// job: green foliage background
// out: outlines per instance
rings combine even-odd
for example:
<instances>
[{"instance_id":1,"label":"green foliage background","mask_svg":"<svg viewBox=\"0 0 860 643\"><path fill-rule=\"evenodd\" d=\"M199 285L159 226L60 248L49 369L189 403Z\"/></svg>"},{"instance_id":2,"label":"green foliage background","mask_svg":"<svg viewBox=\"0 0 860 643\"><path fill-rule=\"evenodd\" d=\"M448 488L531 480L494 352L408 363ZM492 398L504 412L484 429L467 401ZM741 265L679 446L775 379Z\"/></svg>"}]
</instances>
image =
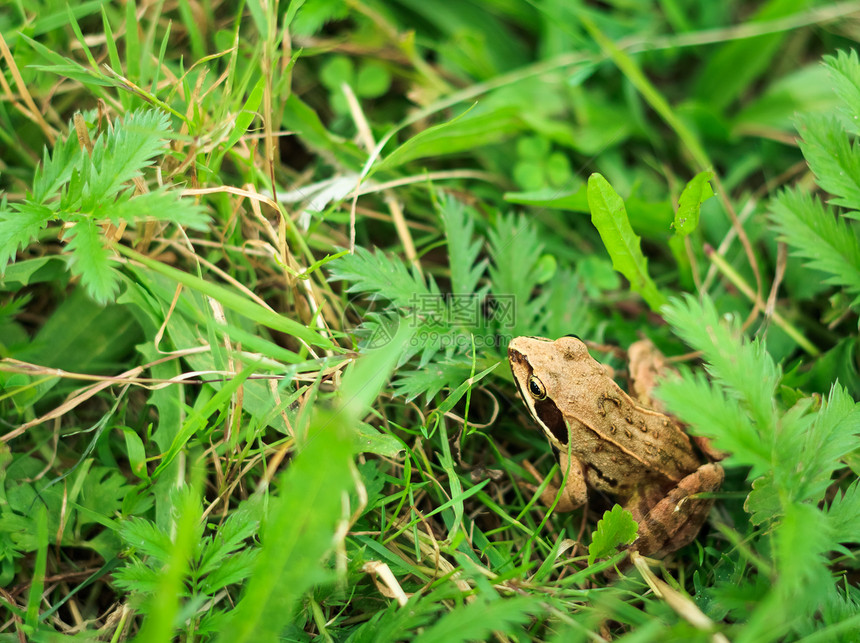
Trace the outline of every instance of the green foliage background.
<instances>
[{"instance_id":1,"label":"green foliage background","mask_svg":"<svg viewBox=\"0 0 860 643\"><path fill-rule=\"evenodd\" d=\"M0 11L0 441L0 640L406 640L855 641L860 622L857 580L860 521L857 337L860 296L860 126L860 62L856 53L858 4L784 0L714 3L668 0L652 3L359 1L91 3L19 0ZM727 455L726 478L706 527L691 544L649 568L625 549L637 528L629 513L599 494L572 516L552 512L538 500L559 469L518 399L506 361L506 343L517 334L556 337L574 332L622 381L627 345L647 336L678 366L656 391L665 408Z\"/></svg>"}]
</instances>

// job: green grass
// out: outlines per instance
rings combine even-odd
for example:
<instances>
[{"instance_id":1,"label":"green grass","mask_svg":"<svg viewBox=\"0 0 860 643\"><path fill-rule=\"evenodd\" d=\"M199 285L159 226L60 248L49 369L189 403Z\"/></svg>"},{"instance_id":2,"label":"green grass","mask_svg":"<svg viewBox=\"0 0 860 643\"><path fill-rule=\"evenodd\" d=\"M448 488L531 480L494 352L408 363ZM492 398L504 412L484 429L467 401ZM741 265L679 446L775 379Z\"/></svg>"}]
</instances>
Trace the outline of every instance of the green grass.
<instances>
[{"instance_id":1,"label":"green grass","mask_svg":"<svg viewBox=\"0 0 860 643\"><path fill-rule=\"evenodd\" d=\"M860 622L857 580L860 521L860 420L857 348L860 305L860 126L860 65L851 36L858 3L717 3L421 2L417 0L267 3L65 3L19 0L0 14L0 191L0 641L107 640L170 641L736 641L855 641ZM565 516L543 506L531 464L548 480L559 468L518 398L506 360L506 343L517 335L559 336L574 333L624 380L625 348L641 337L652 338L680 371L656 392L672 413L725 452L726 479L705 527L693 543L661 561L643 561L622 546L634 536L632 517L596 492L585 509Z\"/></svg>"}]
</instances>

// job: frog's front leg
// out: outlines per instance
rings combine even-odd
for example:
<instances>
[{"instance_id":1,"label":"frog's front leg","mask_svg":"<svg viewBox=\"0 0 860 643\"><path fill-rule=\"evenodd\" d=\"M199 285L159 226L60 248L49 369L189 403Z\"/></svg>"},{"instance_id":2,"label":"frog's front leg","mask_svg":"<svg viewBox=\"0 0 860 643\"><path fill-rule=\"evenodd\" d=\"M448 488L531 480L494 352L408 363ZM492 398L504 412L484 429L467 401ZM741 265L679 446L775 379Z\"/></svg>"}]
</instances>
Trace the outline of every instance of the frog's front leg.
<instances>
[{"instance_id":1,"label":"frog's front leg","mask_svg":"<svg viewBox=\"0 0 860 643\"><path fill-rule=\"evenodd\" d=\"M697 470L680 480L677 485L658 498L654 498L647 490L631 499L626 508L630 510L639 525L638 536L631 547L644 556L662 557L686 545L696 537L714 502L714 498L701 498L696 495L717 491L721 485L724 477L723 468L716 464L711 463L700 466Z\"/></svg>"},{"instance_id":2,"label":"frog's front leg","mask_svg":"<svg viewBox=\"0 0 860 643\"><path fill-rule=\"evenodd\" d=\"M559 494L559 490L561 487L561 495L555 507L556 512L570 512L582 506L587 501L587 489L582 465L576 458L568 458L567 453L558 453L558 459L564 484L563 488L558 485L551 483L545 488L540 497L541 503L548 507L552 506ZM525 467L538 481L542 481L541 476L529 462L523 462Z\"/></svg>"}]
</instances>

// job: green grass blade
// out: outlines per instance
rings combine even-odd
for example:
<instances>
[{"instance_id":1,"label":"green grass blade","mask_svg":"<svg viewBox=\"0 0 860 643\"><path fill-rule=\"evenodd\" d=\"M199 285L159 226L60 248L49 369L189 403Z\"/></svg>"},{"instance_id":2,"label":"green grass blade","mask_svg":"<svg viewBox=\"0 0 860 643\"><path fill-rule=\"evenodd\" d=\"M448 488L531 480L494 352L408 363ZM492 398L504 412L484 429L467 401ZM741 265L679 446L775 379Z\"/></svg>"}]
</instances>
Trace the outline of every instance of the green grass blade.
<instances>
[{"instance_id":1,"label":"green grass blade","mask_svg":"<svg viewBox=\"0 0 860 643\"><path fill-rule=\"evenodd\" d=\"M151 259L127 247L119 245L115 247L119 252L153 270L203 294L212 297L228 308L262 325L294 336L310 344L329 349L334 348L334 344L330 340L300 323L282 316L224 287L189 274L160 262Z\"/></svg>"},{"instance_id":2,"label":"green grass blade","mask_svg":"<svg viewBox=\"0 0 860 643\"><path fill-rule=\"evenodd\" d=\"M592 215L592 221L597 229L612 260L614 268L629 280L632 290L641 294L652 310L657 311L668 301L659 290L648 273L647 260L641 250L640 239L633 231L622 199L602 175L595 173L588 178L588 200Z\"/></svg>"}]
</instances>

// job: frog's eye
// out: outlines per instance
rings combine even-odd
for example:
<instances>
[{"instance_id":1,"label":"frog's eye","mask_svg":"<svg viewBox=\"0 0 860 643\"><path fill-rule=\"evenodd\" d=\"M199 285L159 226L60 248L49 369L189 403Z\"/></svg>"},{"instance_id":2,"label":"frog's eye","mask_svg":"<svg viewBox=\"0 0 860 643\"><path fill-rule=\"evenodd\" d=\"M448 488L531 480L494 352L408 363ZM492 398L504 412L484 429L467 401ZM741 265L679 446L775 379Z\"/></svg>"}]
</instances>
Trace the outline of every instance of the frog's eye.
<instances>
[{"instance_id":1,"label":"frog's eye","mask_svg":"<svg viewBox=\"0 0 860 643\"><path fill-rule=\"evenodd\" d=\"M529 379L528 385L530 394L537 400L543 400L546 396L546 389L542 382L536 376L532 375Z\"/></svg>"}]
</instances>

